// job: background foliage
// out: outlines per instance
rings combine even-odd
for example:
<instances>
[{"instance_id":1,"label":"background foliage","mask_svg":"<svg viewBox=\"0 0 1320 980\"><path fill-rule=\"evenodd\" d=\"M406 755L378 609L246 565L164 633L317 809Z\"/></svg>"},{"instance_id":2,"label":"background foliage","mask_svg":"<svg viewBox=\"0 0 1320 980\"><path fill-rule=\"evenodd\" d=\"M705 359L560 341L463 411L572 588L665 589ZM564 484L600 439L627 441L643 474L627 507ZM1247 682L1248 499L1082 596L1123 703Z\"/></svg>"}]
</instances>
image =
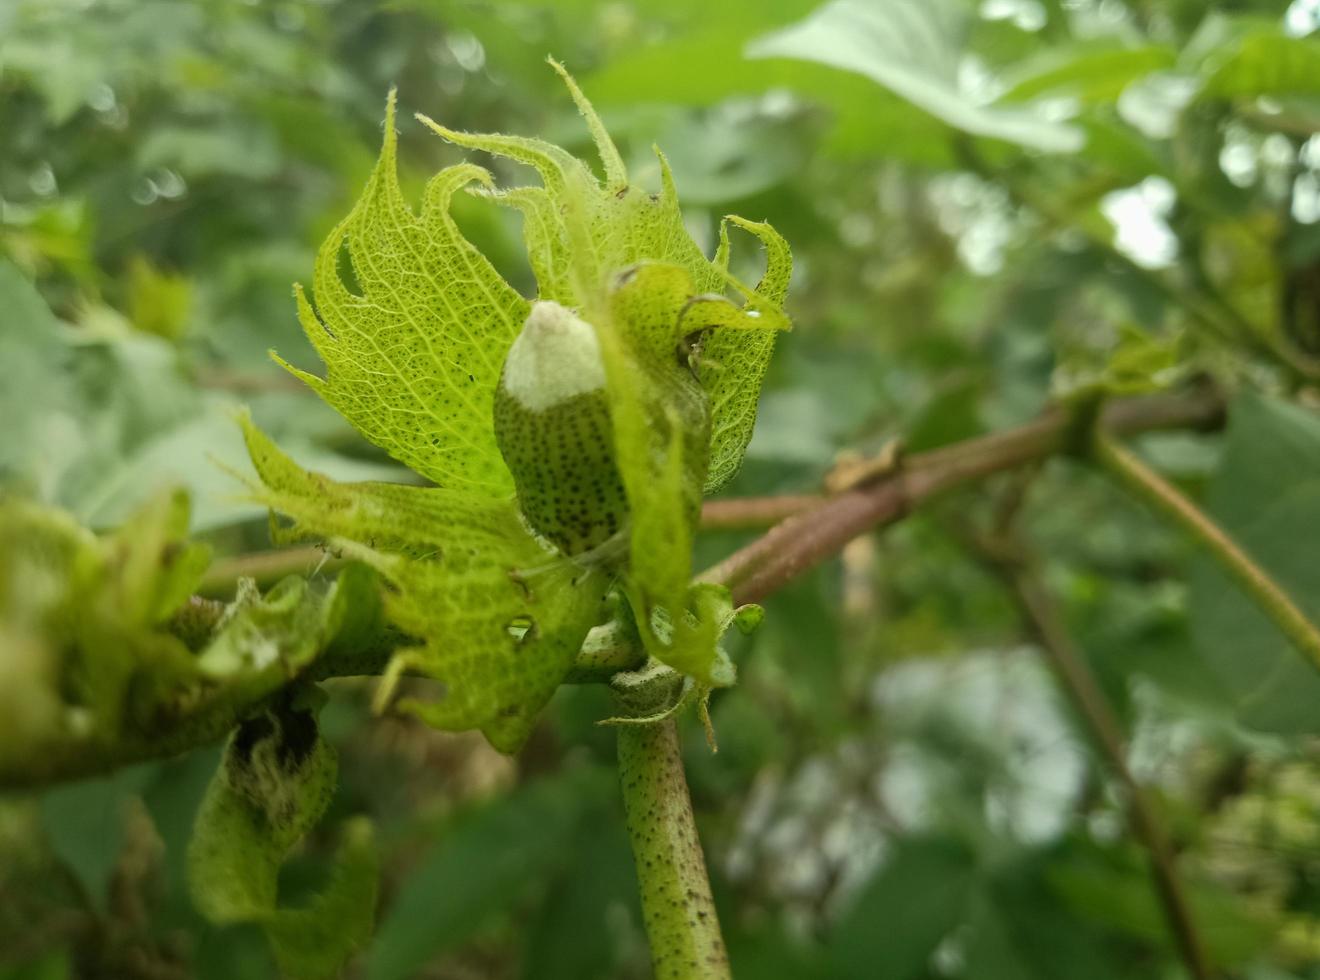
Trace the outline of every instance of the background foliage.
<instances>
[{"instance_id":1,"label":"background foliage","mask_svg":"<svg viewBox=\"0 0 1320 980\"><path fill-rule=\"evenodd\" d=\"M1024 421L1059 393L1149 390L1211 373L1233 400L1225 434L1147 437L1142 453L1195 494L1313 614L1320 615L1320 150L1320 51L1316 3L1083 0L834 0L466 3L454 0L9 0L0 4L0 476L95 529L111 529L169 484L192 490L191 530L218 554L205 588L226 599L269 541L265 511L241 499L224 467L246 468L234 409L241 404L302 464L342 479L411 479L266 358L269 347L311 371L318 364L296 323L289 283L310 276L316 244L354 201L373 163L386 89L399 85L404 191L461 155L410 120L416 109L455 129L537 133L587 155L586 133L542 60L551 51L579 77L639 176L657 179L649 144L666 149L693 234L710 245L726 211L772 222L792 243L798 266L789 305L798 329L780 342L747 465L730 494L814 491L840 451L874 451L895 435L914 451ZM1062 460L942 501L773 596L765 626L735 650L740 683L711 704L721 752L688 737L690 780L737 976L1032 979L1183 975L1107 769L1055 687L1002 581L976 542L1008 511L1128 731L1131 764L1170 829L1198 924L1217 967L1246 980L1320 977L1320 678L1200 554L1079 463ZM337 680L321 722L340 755L340 786L319 829L282 872L281 902L314 892L330 873L346 817L371 816L384 867L376 937L353 977L644 977L648 968L616 790L604 692L566 687L518 758L396 718L372 719L369 684ZM0 801L0 976L262 977L276 969L255 929L205 925L185 898L186 841L219 750ZM516 287L531 287L515 220L463 195L454 204L464 230ZM25 661L0 631L0 706L11 717ZM704 565L740 542L725 531L698 541ZM335 575L310 556L300 568L323 591Z\"/></svg>"}]
</instances>

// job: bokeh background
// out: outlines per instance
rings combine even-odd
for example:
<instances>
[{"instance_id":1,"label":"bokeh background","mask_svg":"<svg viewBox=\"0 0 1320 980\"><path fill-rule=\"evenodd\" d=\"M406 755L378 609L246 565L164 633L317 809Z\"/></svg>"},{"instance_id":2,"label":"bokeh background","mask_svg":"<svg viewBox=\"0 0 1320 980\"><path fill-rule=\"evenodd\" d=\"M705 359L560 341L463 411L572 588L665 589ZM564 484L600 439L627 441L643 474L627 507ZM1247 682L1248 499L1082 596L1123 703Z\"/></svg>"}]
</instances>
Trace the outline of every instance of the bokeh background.
<instances>
[{"instance_id":1,"label":"bokeh background","mask_svg":"<svg viewBox=\"0 0 1320 980\"><path fill-rule=\"evenodd\" d=\"M552 53L579 77L643 184L657 180L651 143L667 151L693 235L709 245L725 212L773 222L794 247L793 333L782 340L737 495L813 492L841 452L875 452L894 436L916 451L1029 420L1058 392L1155 390L1210 373L1234 401L1227 434L1149 436L1142 453L1204 501L1313 612L1320 609L1320 397L1306 373L1320 344L1320 3L1180 0L704 0L503 0L0 0L0 469L6 482L106 529L165 484L192 490L195 533L218 548L206 589L224 599L239 576L334 575L315 555L271 556L266 521L225 469L246 467L232 411L241 404L304 464L344 479L414 480L268 359L268 348L311 371L319 367L295 320L290 284L309 280L316 246L357 197L379 146L386 91L398 86L404 189L462 156L410 118L418 110L458 129L538 134L587 155L586 130L543 58ZM1110 769L1060 692L981 537L1007 511L1124 727L1130 764L1167 828L1214 969L1243 980L1320 978L1320 680L1190 546L1078 461L1061 460L960 493L847 550L770 599L764 628L736 649L740 683L713 702L717 755L687 720L685 744L694 800L737 977L1031 980L1186 977ZM336 680L323 723L341 753L342 783L324 827L291 862L282 885L292 902L322 879L339 819L364 812L376 822L386 870L376 939L347 976L439 980L643 978L650 974L613 772L608 698L599 688L563 688L527 750L505 759L480 741L369 713L370 683ZM187 902L182 859L194 811L219 749L0 801L0 978L257 978L275 975L259 932L206 926ZM517 286L533 291L515 216L473 197L456 201L459 224ZM714 562L748 537L727 531L702 537L701 563ZM759 256L749 239L734 252L754 280ZM485 159L506 182L531 176Z\"/></svg>"}]
</instances>

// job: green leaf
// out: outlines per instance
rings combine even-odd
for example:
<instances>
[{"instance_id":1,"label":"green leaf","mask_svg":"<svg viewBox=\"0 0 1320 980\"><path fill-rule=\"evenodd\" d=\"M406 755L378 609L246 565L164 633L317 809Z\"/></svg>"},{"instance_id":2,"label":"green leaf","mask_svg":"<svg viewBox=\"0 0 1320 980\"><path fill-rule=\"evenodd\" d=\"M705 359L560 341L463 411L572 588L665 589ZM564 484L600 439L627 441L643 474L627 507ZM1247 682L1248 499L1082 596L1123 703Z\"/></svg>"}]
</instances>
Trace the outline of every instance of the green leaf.
<instances>
[{"instance_id":1,"label":"green leaf","mask_svg":"<svg viewBox=\"0 0 1320 980\"><path fill-rule=\"evenodd\" d=\"M1081 148L1085 139L1077 128L1052 121L1032 110L981 104L973 93L959 84L958 74L963 42L971 21L971 9L956 0L832 0L799 23L753 40L746 48L748 58L786 57L813 61L862 75L902 97L956 129L975 135L995 138L1050 153L1073 153Z\"/></svg>"},{"instance_id":2,"label":"green leaf","mask_svg":"<svg viewBox=\"0 0 1320 980\"><path fill-rule=\"evenodd\" d=\"M706 474L711 423L710 407L688 365L677 363L673 353L685 334L679 314L694 288L690 276L679 266L650 264L631 269L610 296L609 327L598 330L614 432L615 451L631 514L630 575L646 595L646 604L634 610L640 620L650 615L650 598L671 604L683 593L691 573L691 544Z\"/></svg>"},{"instance_id":3,"label":"green leaf","mask_svg":"<svg viewBox=\"0 0 1320 980\"><path fill-rule=\"evenodd\" d=\"M1177 54L1172 48L1162 45L1123 46L1107 41L1101 43L1087 42L1045 49L1039 56L1018 67L1004 80L1009 89L998 99L999 104L1022 102L1043 96L1064 96L1078 99L1084 103L1114 103L1130 83L1150 73L1172 67Z\"/></svg>"},{"instance_id":4,"label":"green leaf","mask_svg":"<svg viewBox=\"0 0 1320 980\"><path fill-rule=\"evenodd\" d=\"M737 24L711 23L704 15L697 29L633 51L607 65L588 79L588 86L598 100L622 104L652 101L662 97L665 102L705 107L735 96L747 96L775 89L787 89L828 106L833 124L823 148L847 157L901 159L927 166L953 166L945 128L936 119L886 90L877 90L869 79L810 62L785 59L749 59L738 56L750 39L770 27L763 16L754 15ZM675 64L702 65L700 72L674 72ZM805 9L791 12L794 17L807 13Z\"/></svg>"},{"instance_id":5,"label":"green leaf","mask_svg":"<svg viewBox=\"0 0 1320 980\"><path fill-rule=\"evenodd\" d=\"M1320 540L1320 417L1304 408L1256 396L1240 396L1233 405L1224 457L1207 494L1207 512L1279 583L1313 622L1320 620L1320 567L1314 559ZM1192 571L1189 613L1196 647L1221 684L1242 723L1264 731L1296 733L1320 731L1320 672L1287 642L1269 618L1231 582L1208 556L1200 555Z\"/></svg>"},{"instance_id":6,"label":"green leaf","mask_svg":"<svg viewBox=\"0 0 1320 980\"><path fill-rule=\"evenodd\" d=\"M289 576L279 582L263 596L251 580L240 580L235 597L213 639L197 657L198 669L203 675L217 679L234 678L259 673L275 665L290 677L308 664L335 632L327 620L325 604L313 597L307 580L297 576ZM342 603L335 602L332 594L331 606L336 608L335 619L342 615Z\"/></svg>"},{"instance_id":7,"label":"green leaf","mask_svg":"<svg viewBox=\"0 0 1320 980\"><path fill-rule=\"evenodd\" d=\"M151 130L137 148L137 163L144 170L169 166L190 179L224 176L253 181L268 180L278 174L281 166L279 147L268 127L251 124L237 125L212 120L206 125L182 126L164 126Z\"/></svg>"},{"instance_id":8,"label":"green leaf","mask_svg":"<svg viewBox=\"0 0 1320 980\"><path fill-rule=\"evenodd\" d=\"M1143 940L1155 942L1173 951L1177 946L1148 869L1135 861L1101 860L1098 855L1082 855L1055 861L1044 872L1049 886L1073 913ZM1243 963L1269 943L1274 930L1267 913L1252 910L1224 887L1183 877L1190 913L1212 962L1224 966Z\"/></svg>"},{"instance_id":9,"label":"green leaf","mask_svg":"<svg viewBox=\"0 0 1320 980\"><path fill-rule=\"evenodd\" d=\"M606 980L619 974L619 910L629 909L635 921L642 921L637 898L637 881L629 841L620 821L610 812L609 819L580 821L576 836L563 845L568 853L589 854L591 859L570 864L551 881L537 915L530 924L523 964L522 980Z\"/></svg>"},{"instance_id":10,"label":"green leaf","mask_svg":"<svg viewBox=\"0 0 1320 980\"><path fill-rule=\"evenodd\" d=\"M155 626L164 623L193 593L210 562L211 550L207 544L185 541L189 524L189 499L183 491L177 490L163 495L133 516L113 535L106 539L109 546L108 562L118 573L117 588L121 611L133 621Z\"/></svg>"},{"instance_id":11,"label":"green leaf","mask_svg":"<svg viewBox=\"0 0 1320 980\"><path fill-rule=\"evenodd\" d=\"M337 772L335 753L319 736L312 708L293 702L243 723L228 744L224 759L203 800L188 853L189 879L195 905L214 924L255 923L263 926L283 974L302 978L333 977L350 954L365 944L373 925L378 872L369 823L361 819L346 824L329 885L306 907L284 908L278 906L278 872L291 848L318 823L333 793Z\"/></svg>"},{"instance_id":12,"label":"green leaf","mask_svg":"<svg viewBox=\"0 0 1320 980\"><path fill-rule=\"evenodd\" d=\"M881 975L889 980L914 980L926 976L927 966L938 944L954 931L964 916L975 877L975 858L965 847L946 838L901 840L872 880L868 883L830 937L831 977L864 979Z\"/></svg>"},{"instance_id":13,"label":"green leaf","mask_svg":"<svg viewBox=\"0 0 1320 980\"><path fill-rule=\"evenodd\" d=\"M151 773L141 766L114 774L107 778L84 781L53 788L41 796L42 823L52 850L76 875L87 896L96 908L103 909L108 899L107 887L120 855L129 801L142 789Z\"/></svg>"},{"instance_id":14,"label":"green leaf","mask_svg":"<svg viewBox=\"0 0 1320 980\"><path fill-rule=\"evenodd\" d=\"M1087 910L1068 905L1049 887L1048 876L1055 863L1052 853L1035 851L1018 856L995 869L969 896L965 926L965 956L979 980L1050 980L1062 976L1083 980L1111 980L1115 977L1134 975L1133 954ZM1141 882L1145 895L1153 895L1148 875ZM1137 961L1148 967L1147 955Z\"/></svg>"},{"instance_id":15,"label":"green leaf","mask_svg":"<svg viewBox=\"0 0 1320 980\"><path fill-rule=\"evenodd\" d=\"M735 200L743 200L788 184L809 158L815 143L808 137L816 131L818 121L802 106L789 113L773 117L758 115L745 118L730 110L702 114L682 113L663 131L662 141L678 187L682 188L683 200L688 206L719 206Z\"/></svg>"},{"instance_id":16,"label":"green leaf","mask_svg":"<svg viewBox=\"0 0 1320 980\"><path fill-rule=\"evenodd\" d=\"M641 264L625 274L610 295L610 328L599 331L614 429L615 452L629 503L632 527L625 589L648 654L708 687L732 684L732 666L717 645L732 616L727 589L706 585L690 586L692 544L707 468L711 408L688 365L677 363L672 353L681 340L706 324L731 324L748 319L754 311L736 310L721 299L691 301L692 283L685 270L673 265Z\"/></svg>"},{"instance_id":17,"label":"green leaf","mask_svg":"<svg viewBox=\"0 0 1320 980\"><path fill-rule=\"evenodd\" d=\"M588 631L602 615L601 599L608 581L602 572L573 565L524 528L513 501L491 499L451 490L376 483L340 484L299 468L244 417L244 434L264 487L255 489L263 503L295 520L290 535L327 538L349 554L376 568L392 587L384 597L386 615L395 626L421 644L400 649L389 667L392 677L412 668L445 683L444 698L435 702L404 701L400 706L436 727L453 730L480 728L497 748L512 752L526 739L538 713L567 672Z\"/></svg>"},{"instance_id":18,"label":"green leaf","mask_svg":"<svg viewBox=\"0 0 1320 980\"><path fill-rule=\"evenodd\" d=\"M1182 336L1160 337L1128 323L1119 328L1117 341L1108 349L1101 352L1085 349L1060 351L1052 385L1055 396L1060 400L1078 402L1100 395L1117 396L1142 394L1170 388L1186 374L1181 355Z\"/></svg>"},{"instance_id":19,"label":"green leaf","mask_svg":"<svg viewBox=\"0 0 1320 980\"><path fill-rule=\"evenodd\" d=\"M489 173L466 163L440 171L428 184L419 216L405 202L397 177L393 92L387 104L384 146L366 189L349 215L330 233L317 256L314 283L316 308L297 290L299 316L308 337L327 365L324 380L285 364L372 441L422 475L443 486L494 495L507 494L512 484L495 444L491 418L494 394L503 358L527 315L528 305L463 236L448 211L452 194L470 182L491 184ZM345 248L352 263L354 286L345 282L340 261Z\"/></svg>"},{"instance_id":20,"label":"green leaf","mask_svg":"<svg viewBox=\"0 0 1320 980\"><path fill-rule=\"evenodd\" d=\"M8 654L0 659L0 777L30 778L43 772L94 771L221 737L249 705L290 683L327 650L339 666L350 666L353 657L381 655L366 644L391 644L398 638L381 628L376 575L364 566L349 567L329 589L316 592L305 579L290 577L262 596L251 582L240 582L238 595L217 622L207 616L198 625L190 600L210 550L183 537L188 521L186 496L177 492L161 495L114 534L98 538L63 512L18 500L0 500L0 645Z\"/></svg>"},{"instance_id":21,"label":"green leaf","mask_svg":"<svg viewBox=\"0 0 1320 980\"><path fill-rule=\"evenodd\" d=\"M157 335L174 342L180 339L187 325L189 312L193 302L192 284L188 278L170 273L154 266L142 254L137 254L130 261L128 268L128 301L130 318L136 329Z\"/></svg>"},{"instance_id":22,"label":"green leaf","mask_svg":"<svg viewBox=\"0 0 1320 980\"><path fill-rule=\"evenodd\" d=\"M1219 47L1201 68L1206 76L1200 91L1202 98L1237 98L1267 95L1312 95L1320 93L1320 43L1313 37L1288 37L1276 28L1251 32L1236 40L1236 46Z\"/></svg>"},{"instance_id":23,"label":"green leaf","mask_svg":"<svg viewBox=\"0 0 1320 980\"><path fill-rule=\"evenodd\" d=\"M355 818L345 823L341 830L342 841L333 859L330 882L306 907L279 909L263 923L281 971L291 977L336 977L345 956L366 946L373 928L379 873L378 861L370 822L364 818Z\"/></svg>"},{"instance_id":24,"label":"green leaf","mask_svg":"<svg viewBox=\"0 0 1320 980\"><path fill-rule=\"evenodd\" d=\"M48 446L53 419L35 408L64 404L71 397L68 381L62 371L68 354L58 332L60 325L35 288L9 260L0 258L0 305L6 312L0 327L0 363L5 364L5 383L0 386L0 416L8 420L6 435L0 442L0 482L5 483L28 476L33 468L33 457L44 443Z\"/></svg>"},{"instance_id":25,"label":"green leaf","mask_svg":"<svg viewBox=\"0 0 1320 980\"><path fill-rule=\"evenodd\" d=\"M11 420L6 439L0 441L0 484L69 510L80 522L94 528L114 528L126 522L163 487L187 487L192 495L191 528L196 531L258 517L261 510L250 503L233 501L229 481L214 461L237 468L247 461L242 441L231 421L235 403L219 393L198 390L186 366L185 354L163 338L145 334L103 307L87 311L76 329L55 318L36 289L11 265L0 259L0 300L10 312L0 324L0 360L11 372L0 391L0 415ZM350 459L320 448L315 461L338 478L375 478L404 472L398 465ZM286 429L299 429L299 419L270 412ZM130 278L131 301L141 307L140 288Z\"/></svg>"},{"instance_id":26,"label":"green leaf","mask_svg":"<svg viewBox=\"0 0 1320 980\"><path fill-rule=\"evenodd\" d=\"M718 330L706 342L699 361L699 378L710 399L712 424L709 468L705 480L705 493L714 493L723 488L736 475L751 439L757 415L760 391L777 339L776 333L768 330ZM766 248L767 261L765 274L756 288L757 293L776 306L782 306L786 297L792 270L792 258L786 241L767 223L750 221L730 214L721 226L717 263L728 263L727 227L730 223L756 236Z\"/></svg>"},{"instance_id":27,"label":"green leaf","mask_svg":"<svg viewBox=\"0 0 1320 980\"><path fill-rule=\"evenodd\" d=\"M585 814L599 811L616 791L612 775L601 769L578 769L528 784L508 796L464 814L441 835L415 865L382 922L368 962L368 980L396 980L416 976L418 969L436 955L464 941L498 912L512 907L548 869L571 863L569 846Z\"/></svg>"},{"instance_id":28,"label":"green leaf","mask_svg":"<svg viewBox=\"0 0 1320 980\"><path fill-rule=\"evenodd\" d=\"M99 540L63 512L14 499L0 501L0 646L13 653L0 659L0 669L6 676L0 687L0 770L19 769L48 754L94 752L108 747L153 716L161 690L193 678L193 659L181 641L163 630L164 621L192 590L205 566L209 549L182 540L187 523L187 499L181 492L159 496L118 533Z\"/></svg>"}]
</instances>

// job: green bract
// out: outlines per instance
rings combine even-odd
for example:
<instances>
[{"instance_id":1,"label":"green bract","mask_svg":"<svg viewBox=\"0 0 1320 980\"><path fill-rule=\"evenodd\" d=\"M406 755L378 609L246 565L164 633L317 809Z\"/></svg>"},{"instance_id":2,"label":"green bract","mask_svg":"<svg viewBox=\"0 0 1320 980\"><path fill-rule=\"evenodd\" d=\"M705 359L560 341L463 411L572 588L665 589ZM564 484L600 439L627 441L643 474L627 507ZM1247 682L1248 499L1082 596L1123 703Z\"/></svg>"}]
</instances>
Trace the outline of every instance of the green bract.
<instances>
[{"instance_id":1,"label":"green bract","mask_svg":"<svg viewBox=\"0 0 1320 980\"><path fill-rule=\"evenodd\" d=\"M187 541L188 499L181 491L153 497L115 533L98 537L61 511L0 494L0 649L7 655L0 658L0 777L15 778L36 758L53 771L90 772L114 759L132 761L228 731L250 703L277 691L318 664L328 666L362 648L361 638L378 603L375 576L365 567L348 568L328 590L317 591L301 578L289 577L262 595L251 581L240 581L236 598L217 621L189 600L209 560L209 547Z\"/></svg>"},{"instance_id":2,"label":"green bract","mask_svg":"<svg viewBox=\"0 0 1320 980\"><path fill-rule=\"evenodd\" d=\"M334 792L338 768L334 750L320 738L315 717L317 697L306 691L243 723L228 743L223 761L201 804L188 853L189 878L195 905L210 921L220 924L255 923L264 929L283 975L311 979L337 976L344 959L368 940L373 925L378 872L370 825L363 817L346 823L330 882L307 906L281 907L278 901L278 873L290 849L319 822Z\"/></svg>"},{"instance_id":3,"label":"green bract","mask_svg":"<svg viewBox=\"0 0 1320 980\"><path fill-rule=\"evenodd\" d=\"M300 470L247 422L244 426L267 504L294 519L296 534L325 538L377 568L391 587L385 606L396 625L419 642L396 656L392 671L417 670L445 682L440 701L405 705L440 728L481 728L498 748L515 749L569 667L586 634L604 615L603 595L616 586L628 597L645 651L706 687L732 682L732 668L716 647L728 613L727 595L691 587L691 545L703 493L720 488L737 470L751 435L759 392L777 331L789 326L781 308L791 269L788 246L768 225L726 218L715 259L705 258L684 227L670 170L658 151L662 190L652 195L630 184L621 157L590 105L564 70L555 64L585 118L604 164L604 181L562 148L533 138L456 133L422 117L423 122L451 142L529 165L540 175L541 185L499 189L488 172L469 163L446 168L430 180L419 214L403 200L396 173L393 94L388 102L383 150L361 200L321 247L314 275L316 309L297 291L302 325L327 365L324 379L290 368L380 447L438 485L434 488L336 483ZM519 210L538 293L533 302L517 294L459 231L448 212L451 195L463 187ZM767 273L755 290L728 274L729 222L754 234L768 249ZM567 330L575 346L546 355L546 344ZM353 263L354 286L340 278L343 250ZM520 352L505 360L526 325Z\"/></svg>"}]
</instances>

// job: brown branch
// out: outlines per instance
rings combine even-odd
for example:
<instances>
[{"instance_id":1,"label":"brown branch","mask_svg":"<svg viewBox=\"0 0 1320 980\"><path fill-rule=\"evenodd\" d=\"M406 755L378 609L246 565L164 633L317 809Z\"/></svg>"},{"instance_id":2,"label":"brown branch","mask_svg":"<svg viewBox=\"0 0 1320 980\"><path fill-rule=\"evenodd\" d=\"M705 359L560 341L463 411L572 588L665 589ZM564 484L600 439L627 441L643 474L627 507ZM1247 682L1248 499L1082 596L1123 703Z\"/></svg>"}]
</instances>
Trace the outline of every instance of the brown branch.
<instances>
[{"instance_id":1,"label":"brown branch","mask_svg":"<svg viewBox=\"0 0 1320 980\"><path fill-rule=\"evenodd\" d=\"M1146 792L1127 764L1126 740L1117 717L1065 625L1063 615L1032 569L1011 545L1006 548L977 548L980 555L1008 584L1025 621L1029 623L1053 671L1091 733L1104 758L1124 788L1127 799L1127 818L1133 833L1149 852L1153 882L1175 943L1193 980L1209 980L1213 973L1177 871L1174 850L1161 821Z\"/></svg>"},{"instance_id":2,"label":"brown branch","mask_svg":"<svg viewBox=\"0 0 1320 980\"><path fill-rule=\"evenodd\" d=\"M787 518L701 575L700 579L729 585L737 603L757 602L840 550L848 541L872 529L894 523L915 508L950 489L1073 449L1077 441L1073 414L1055 408L1023 426L906 457L900 467L875 482L841 494ZM1101 422L1109 431L1128 435L1160 429L1214 429L1223 425L1224 403L1217 392L1207 387L1184 396L1157 395L1114 401L1104 408Z\"/></svg>"},{"instance_id":3,"label":"brown branch","mask_svg":"<svg viewBox=\"0 0 1320 980\"><path fill-rule=\"evenodd\" d=\"M763 497L729 498L707 501L702 508L701 524L702 530L739 530L762 529L775 524L789 517L823 503L826 497L814 494L780 495Z\"/></svg>"}]
</instances>

